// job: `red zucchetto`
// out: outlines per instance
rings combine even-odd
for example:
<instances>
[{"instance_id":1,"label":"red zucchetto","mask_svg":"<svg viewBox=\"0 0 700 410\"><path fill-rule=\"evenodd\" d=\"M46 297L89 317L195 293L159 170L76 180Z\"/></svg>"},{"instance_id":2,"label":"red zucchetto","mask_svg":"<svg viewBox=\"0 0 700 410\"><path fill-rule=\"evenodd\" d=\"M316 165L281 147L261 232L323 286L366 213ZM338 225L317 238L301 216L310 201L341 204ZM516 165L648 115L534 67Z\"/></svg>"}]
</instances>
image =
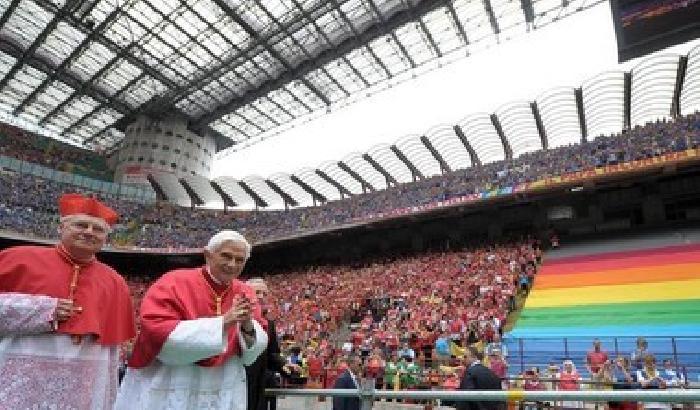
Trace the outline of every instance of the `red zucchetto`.
<instances>
[{"instance_id":1,"label":"red zucchetto","mask_svg":"<svg viewBox=\"0 0 700 410\"><path fill-rule=\"evenodd\" d=\"M118 220L118 214L112 209L94 198L88 197L74 193L64 194L59 198L59 212L61 217L79 214L83 214L92 216L103 219L110 225L113 225Z\"/></svg>"}]
</instances>

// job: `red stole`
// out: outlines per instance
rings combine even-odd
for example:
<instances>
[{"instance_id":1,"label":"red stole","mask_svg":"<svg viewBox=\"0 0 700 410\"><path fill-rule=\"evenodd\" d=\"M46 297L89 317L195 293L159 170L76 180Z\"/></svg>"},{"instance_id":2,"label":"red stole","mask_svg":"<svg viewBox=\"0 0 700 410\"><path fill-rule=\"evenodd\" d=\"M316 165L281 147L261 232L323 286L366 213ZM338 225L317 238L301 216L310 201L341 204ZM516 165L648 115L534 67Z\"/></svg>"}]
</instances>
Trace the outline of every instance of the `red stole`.
<instances>
[{"instance_id":1,"label":"red stole","mask_svg":"<svg viewBox=\"0 0 700 410\"><path fill-rule=\"evenodd\" d=\"M70 319L59 324L57 333L73 335L96 335L98 343L105 346L114 345L127 341L135 336L135 329L132 304L128 287L124 279L108 266L100 262L93 260L80 268L72 298L77 306L82 307L82 312L77 313ZM74 265L54 247L20 246L0 251L0 292L14 292L35 295L44 295L64 299L71 299L71 283L74 275Z\"/></svg>"},{"instance_id":2,"label":"red stole","mask_svg":"<svg viewBox=\"0 0 700 410\"><path fill-rule=\"evenodd\" d=\"M228 291L222 295L222 291L225 287L215 286L204 267L199 268L174 270L165 274L148 289L141 306L141 332L135 344L129 363L130 367L139 368L146 367L155 359L170 334L181 321L217 316L214 292L222 296L220 312L225 313L231 308L235 299L244 294L253 304L253 318L266 328L266 322L262 317L260 305L253 289L238 280L233 280ZM236 327L232 325L227 332L228 344L224 353L196 362L199 366L210 367L223 365L230 357L240 354L239 337Z\"/></svg>"}]
</instances>

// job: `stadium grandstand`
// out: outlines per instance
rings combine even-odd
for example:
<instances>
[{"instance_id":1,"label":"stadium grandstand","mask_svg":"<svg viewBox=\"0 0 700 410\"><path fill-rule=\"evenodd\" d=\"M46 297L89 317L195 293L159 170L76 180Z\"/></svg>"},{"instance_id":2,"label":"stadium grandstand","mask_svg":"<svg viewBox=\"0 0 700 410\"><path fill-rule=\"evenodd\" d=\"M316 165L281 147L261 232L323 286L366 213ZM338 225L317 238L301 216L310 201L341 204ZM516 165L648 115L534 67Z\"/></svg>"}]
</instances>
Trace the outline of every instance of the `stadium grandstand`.
<instances>
[{"instance_id":1,"label":"stadium grandstand","mask_svg":"<svg viewBox=\"0 0 700 410\"><path fill-rule=\"evenodd\" d=\"M270 289L269 318L274 319L282 357L294 369L279 380L282 388L310 390L278 399L280 408L330 409L332 400L312 389L332 389L356 352L362 359L364 399L378 392L459 391L469 350L474 347L510 395L503 399L520 408L616 408L612 400L524 400L521 391L592 392L627 390L697 394L700 388L700 43L698 2L669 0L665 8L597 0L341 0L319 1L291 0L0 0L0 250L23 244L56 245L60 195L75 192L100 199L120 215L98 257L125 277L137 312L149 286L169 270L203 265L202 247L222 228L240 231L254 246L242 277L263 277ZM611 8L620 60L639 59L603 72L587 72L577 86L544 88L530 98L508 99L461 114L455 122L435 121L409 135L367 140L367 145L330 160L308 147L290 154L305 156L307 166L292 169L239 173L214 172L223 163L260 147L273 147L290 132L338 110L363 104L370 98L457 64L469 65L482 54L550 26L564 27L584 12ZM419 399L363 401L363 409L453 408L455 403L423 396ZM692 408L697 404L656 403L643 399L627 408ZM121 346L120 366L125 366L132 344Z\"/></svg>"}]
</instances>

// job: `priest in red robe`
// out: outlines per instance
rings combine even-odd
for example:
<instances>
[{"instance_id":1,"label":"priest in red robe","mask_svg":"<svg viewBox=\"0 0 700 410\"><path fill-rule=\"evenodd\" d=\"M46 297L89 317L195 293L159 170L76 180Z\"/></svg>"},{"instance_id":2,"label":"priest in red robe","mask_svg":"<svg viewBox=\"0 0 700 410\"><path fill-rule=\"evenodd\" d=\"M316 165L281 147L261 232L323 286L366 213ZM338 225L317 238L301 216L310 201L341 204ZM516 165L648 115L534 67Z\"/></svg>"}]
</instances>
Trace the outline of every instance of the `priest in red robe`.
<instances>
[{"instance_id":1,"label":"priest in red robe","mask_svg":"<svg viewBox=\"0 0 700 410\"><path fill-rule=\"evenodd\" d=\"M247 381L244 367L253 363L267 345L268 339L260 306L253 289L237 279L250 255L251 247L244 237L235 231L222 231L212 237L204 250L206 265L198 268L174 270L165 274L148 289L141 306L141 332L135 344L128 368L116 401L116 409L132 410L227 409L246 410Z\"/></svg>"},{"instance_id":2,"label":"priest in red robe","mask_svg":"<svg viewBox=\"0 0 700 410\"><path fill-rule=\"evenodd\" d=\"M59 229L60 241L55 247L35 246L20 246L0 251L0 407L10 409L47 408L108 409L112 407L117 392L118 350L119 344L135 337L134 317L128 286L122 277L110 267L96 260L95 255L104 245L111 226L118 218L114 211L95 199L67 193L59 199L60 225Z\"/></svg>"}]
</instances>

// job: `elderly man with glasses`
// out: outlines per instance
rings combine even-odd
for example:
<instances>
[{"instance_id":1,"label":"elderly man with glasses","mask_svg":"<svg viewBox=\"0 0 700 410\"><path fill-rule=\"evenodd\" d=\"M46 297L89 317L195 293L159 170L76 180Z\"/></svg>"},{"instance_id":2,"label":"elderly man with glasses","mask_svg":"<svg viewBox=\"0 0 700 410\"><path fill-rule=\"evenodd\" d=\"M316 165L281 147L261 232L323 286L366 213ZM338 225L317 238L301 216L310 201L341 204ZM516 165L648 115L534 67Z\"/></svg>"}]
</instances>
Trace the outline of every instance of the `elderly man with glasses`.
<instances>
[{"instance_id":1,"label":"elderly man with glasses","mask_svg":"<svg viewBox=\"0 0 700 410\"><path fill-rule=\"evenodd\" d=\"M0 251L0 397L1 407L10 409L45 408L105 409L111 407L115 397L119 361L118 346L135 336L133 311L128 287L124 279L111 268L95 259L95 255L104 246L111 226L117 219L117 214L101 202L78 194L66 194L59 199L60 225L58 229L60 240L56 246L20 246Z\"/></svg>"}]
</instances>

